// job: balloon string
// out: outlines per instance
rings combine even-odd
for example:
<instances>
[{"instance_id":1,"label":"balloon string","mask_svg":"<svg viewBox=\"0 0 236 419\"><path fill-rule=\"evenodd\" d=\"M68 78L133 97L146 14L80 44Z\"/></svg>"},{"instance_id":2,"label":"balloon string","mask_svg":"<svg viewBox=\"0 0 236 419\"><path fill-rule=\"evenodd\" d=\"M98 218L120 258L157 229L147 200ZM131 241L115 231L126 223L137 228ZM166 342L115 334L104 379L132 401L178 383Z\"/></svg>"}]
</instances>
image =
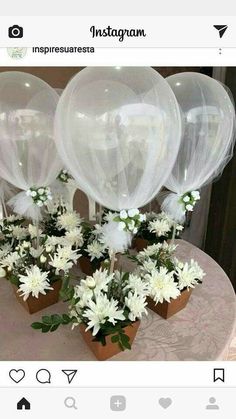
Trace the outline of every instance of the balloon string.
<instances>
[{"instance_id":1,"label":"balloon string","mask_svg":"<svg viewBox=\"0 0 236 419\"><path fill-rule=\"evenodd\" d=\"M113 274L114 270L115 263L116 257L115 251L114 253L113 251L110 257L110 266L109 273L110 275Z\"/></svg>"},{"instance_id":2,"label":"balloon string","mask_svg":"<svg viewBox=\"0 0 236 419\"><path fill-rule=\"evenodd\" d=\"M171 245L174 245L175 241L175 237L176 233L177 224L175 221L173 228L172 237L171 241Z\"/></svg>"},{"instance_id":3,"label":"balloon string","mask_svg":"<svg viewBox=\"0 0 236 419\"><path fill-rule=\"evenodd\" d=\"M59 199L59 204L60 210L62 213L63 207L62 196L60 194Z\"/></svg>"},{"instance_id":4,"label":"balloon string","mask_svg":"<svg viewBox=\"0 0 236 419\"><path fill-rule=\"evenodd\" d=\"M4 199L2 199L2 204L5 215L6 219L8 217L8 213L5 203Z\"/></svg>"},{"instance_id":5,"label":"balloon string","mask_svg":"<svg viewBox=\"0 0 236 419\"><path fill-rule=\"evenodd\" d=\"M38 251L39 247L39 241L40 243L39 236L39 223L38 219L35 223L36 229L36 248Z\"/></svg>"},{"instance_id":6,"label":"balloon string","mask_svg":"<svg viewBox=\"0 0 236 419\"><path fill-rule=\"evenodd\" d=\"M98 217L99 223L101 226L102 222L102 210L103 208L101 204L99 204L99 210Z\"/></svg>"}]
</instances>

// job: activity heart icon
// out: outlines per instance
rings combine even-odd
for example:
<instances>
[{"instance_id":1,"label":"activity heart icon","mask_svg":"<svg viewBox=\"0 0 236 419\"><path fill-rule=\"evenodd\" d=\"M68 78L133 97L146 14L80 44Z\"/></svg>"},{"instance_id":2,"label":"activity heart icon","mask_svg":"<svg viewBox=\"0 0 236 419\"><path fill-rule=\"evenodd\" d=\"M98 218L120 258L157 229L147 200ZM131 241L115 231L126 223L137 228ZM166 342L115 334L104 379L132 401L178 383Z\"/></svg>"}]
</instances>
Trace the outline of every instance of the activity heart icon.
<instances>
[{"instance_id":1,"label":"activity heart icon","mask_svg":"<svg viewBox=\"0 0 236 419\"><path fill-rule=\"evenodd\" d=\"M172 400L169 398L160 398L159 401L160 406L165 409L169 408L172 403Z\"/></svg>"},{"instance_id":2,"label":"activity heart icon","mask_svg":"<svg viewBox=\"0 0 236 419\"><path fill-rule=\"evenodd\" d=\"M14 382L18 384L19 383L24 379L25 375L25 371L21 369L17 370L14 369L10 370L9 375L10 377Z\"/></svg>"}]
</instances>

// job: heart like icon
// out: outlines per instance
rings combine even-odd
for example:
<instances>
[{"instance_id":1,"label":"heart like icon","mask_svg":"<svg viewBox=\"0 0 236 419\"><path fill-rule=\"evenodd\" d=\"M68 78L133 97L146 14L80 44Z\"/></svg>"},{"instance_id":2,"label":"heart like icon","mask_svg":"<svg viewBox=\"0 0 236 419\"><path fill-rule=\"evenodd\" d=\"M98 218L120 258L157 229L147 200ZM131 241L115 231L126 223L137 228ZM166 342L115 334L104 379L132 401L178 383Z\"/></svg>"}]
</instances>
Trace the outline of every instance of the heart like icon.
<instances>
[{"instance_id":1,"label":"heart like icon","mask_svg":"<svg viewBox=\"0 0 236 419\"><path fill-rule=\"evenodd\" d=\"M169 408L171 406L172 402L171 398L160 398L159 401L160 406L165 409Z\"/></svg>"},{"instance_id":2,"label":"heart like icon","mask_svg":"<svg viewBox=\"0 0 236 419\"><path fill-rule=\"evenodd\" d=\"M21 369L17 370L14 369L10 370L9 375L10 377L14 382L18 384L19 383L24 379L25 375L25 371Z\"/></svg>"}]
</instances>

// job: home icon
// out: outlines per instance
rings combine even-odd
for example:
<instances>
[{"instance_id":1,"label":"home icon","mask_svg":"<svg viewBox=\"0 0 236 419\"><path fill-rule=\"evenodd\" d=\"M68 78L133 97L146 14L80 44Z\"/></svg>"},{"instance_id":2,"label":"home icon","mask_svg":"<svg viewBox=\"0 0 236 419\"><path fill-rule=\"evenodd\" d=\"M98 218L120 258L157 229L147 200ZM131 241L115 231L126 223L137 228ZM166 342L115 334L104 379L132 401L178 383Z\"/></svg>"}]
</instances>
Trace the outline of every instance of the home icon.
<instances>
[{"instance_id":1,"label":"home icon","mask_svg":"<svg viewBox=\"0 0 236 419\"><path fill-rule=\"evenodd\" d=\"M24 398L22 398L17 404L17 410L30 410L31 407L30 402L29 402Z\"/></svg>"}]
</instances>

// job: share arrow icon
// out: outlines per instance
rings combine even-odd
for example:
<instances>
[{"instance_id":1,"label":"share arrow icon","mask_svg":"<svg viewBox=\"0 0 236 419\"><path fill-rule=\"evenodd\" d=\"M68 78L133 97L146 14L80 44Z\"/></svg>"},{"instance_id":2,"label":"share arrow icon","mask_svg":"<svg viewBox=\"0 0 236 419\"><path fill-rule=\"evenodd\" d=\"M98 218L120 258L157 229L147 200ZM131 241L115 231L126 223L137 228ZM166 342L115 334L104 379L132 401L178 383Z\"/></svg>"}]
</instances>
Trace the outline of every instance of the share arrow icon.
<instances>
[{"instance_id":1,"label":"share arrow icon","mask_svg":"<svg viewBox=\"0 0 236 419\"><path fill-rule=\"evenodd\" d=\"M71 383L73 380L78 371L79 370L62 370L62 371L67 377L69 385L70 383L71 385Z\"/></svg>"},{"instance_id":2,"label":"share arrow icon","mask_svg":"<svg viewBox=\"0 0 236 419\"><path fill-rule=\"evenodd\" d=\"M217 29L219 33L220 38L222 38L225 32L228 28L228 25L213 25L215 29Z\"/></svg>"}]
</instances>

